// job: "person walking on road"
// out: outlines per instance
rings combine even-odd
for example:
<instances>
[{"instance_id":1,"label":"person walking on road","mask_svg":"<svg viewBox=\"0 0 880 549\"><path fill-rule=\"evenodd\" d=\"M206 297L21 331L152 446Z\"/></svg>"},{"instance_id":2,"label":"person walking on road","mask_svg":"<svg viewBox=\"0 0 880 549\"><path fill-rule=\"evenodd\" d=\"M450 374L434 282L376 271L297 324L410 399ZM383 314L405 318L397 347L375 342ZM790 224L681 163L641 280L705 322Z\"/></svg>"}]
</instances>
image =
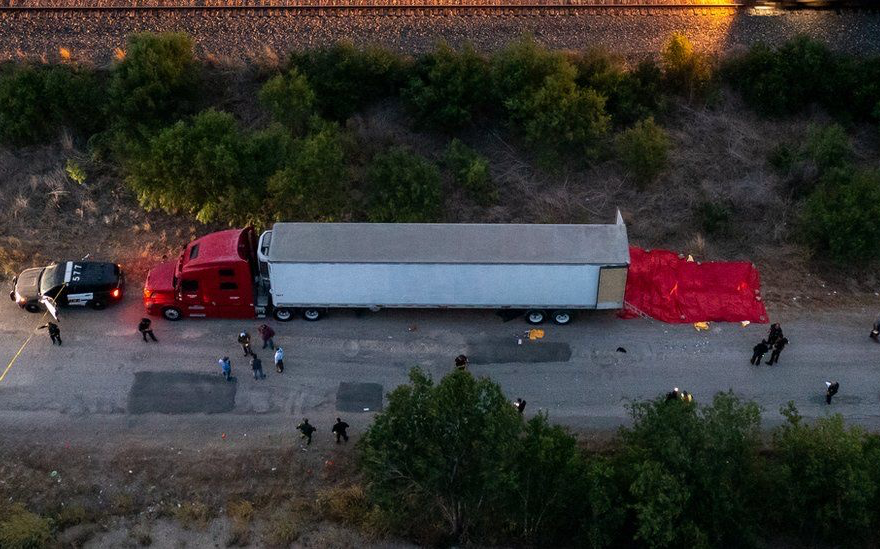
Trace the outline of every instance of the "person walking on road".
<instances>
[{"instance_id":1,"label":"person walking on road","mask_svg":"<svg viewBox=\"0 0 880 549\"><path fill-rule=\"evenodd\" d=\"M751 365L759 365L764 355L770 348L766 340L763 340L753 348L753 355L750 361Z\"/></svg>"},{"instance_id":2,"label":"person walking on road","mask_svg":"<svg viewBox=\"0 0 880 549\"><path fill-rule=\"evenodd\" d=\"M251 359L251 365L254 375L255 380L265 379L266 377L263 371L262 366L261 360L254 354Z\"/></svg>"},{"instance_id":3,"label":"person walking on road","mask_svg":"<svg viewBox=\"0 0 880 549\"><path fill-rule=\"evenodd\" d=\"M524 399L517 397L513 403L513 405L517 410L520 415L522 415L526 406L526 402Z\"/></svg>"},{"instance_id":4,"label":"person walking on road","mask_svg":"<svg viewBox=\"0 0 880 549\"><path fill-rule=\"evenodd\" d=\"M238 337L238 342L241 346L243 350L245 358L252 353L250 345L250 336L246 331L242 331Z\"/></svg>"},{"instance_id":5,"label":"person walking on road","mask_svg":"<svg viewBox=\"0 0 880 549\"><path fill-rule=\"evenodd\" d=\"M460 354L455 359L455 366L456 370L466 371L469 363L466 355Z\"/></svg>"},{"instance_id":6,"label":"person walking on road","mask_svg":"<svg viewBox=\"0 0 880 549\"><path fill-rule=\"evenodd\" d=\"M276 350L274 356L274 362L276 369L277 373L283 373L284 368L283 357L284 355L283 348L279 346Z\"/></svg>"},{"instance_id":7,"label":"person walking on road","mask_svg":"<svg viewBox=\"0 0 880 549\"><path fill-rule=\"evenodd\" d=\"M870 336L875 342L880 342L880 313L876 318L875 318Z\"/></svg>"},{"instance_id":8,"label":"person walking on road","mask_svg":"<svg viewBox=\"0 0 880 549\"><path fill-rule=\"evenodd\" d=\"M830 406L833 395L836 395L839 389L839 382L826 381L826 404Z\"/></svg>"},{"instance_id":9,"label":"person walking on road","mask_svg":"<svg viewBox=\"0 0 880 549\"><path fill-rule=\"evenodd\" d=\"M157 339L152 330L151 325L151 320L148 318L142 318L138 325L138 330L142 335L144 342L148 342L147 335L151 338L153 342L157 342Z\"/></svg>"},{"instance_id":10,"label":"person walking on road","mask_svg":"<svg viewBox=\"0 0 880 549\"><path fill-rule=\"evenodd\" d=\"M228 356L224 356L224 357L218 360L218 362L221 368L221 372L227 382L232 380L231 371L231 364L230 360Z\"/></svg>"},{"instance_id":11,"label":"person walking on road","mask_svg":"<svg viewBox=\"0 0 880 549\"><path fill-rule=\"evenodd\" d=\"M336 443L339 444L341 439L347 443L348 441L347 429L349 428L349 424L343 422L340 418L336 418L336 423L332 426L331 432L336 435Z\"/></svg>"},{"instance_id":12,"label":"person walking on road","mask_svg":"<svg viewBox=\"0 0 880 549\"><path fill-rule=\"evenodd\" d=\"M39 326L38 329L46 328L50 337L51 341L53 345L57 343L59 346L62 345L62 342L60 334L60 329L57 324L52 322L48 322L47 324Z\"/></svg>"},{"instance_id":13,"label":"person walking on road","mask_svg":"<svg viewBox=\"0 0 880 549\"><path fill-rule=\"evenodd\" d=\"M783 336L776 341L773 348L770 358L766 364L771 365L778 363L780 354L784 348L788 343L788 339Z\"/></svg>"},{"instance_id":14,"label":"person walking on road","mask_svg":"<svg viewBox=\"0 0 880 549\"><path fill-rule=\"evenodd\" d=\"M265 349L267 346L274 351L275 347L273 339L275 334L274 330L267 324L263 324L258 327L258 332L263 342L262 349Z\"/></svg>"},{"instance_id":15,"label":"person walking on road","mask_svg":"<svg viewBox=\"0 0 880 549\"><path fill-rule=\"evenodd\" d=\"M301 439L307 439L306 445L310 445L312 441L312 436L316 429L313 425L310 424L308 419L304 418L303 422L295 428L301 432Z\"/></svg>"},{"instance_id":16,"label":"person walking on road","mask_svg":"<svg viewBox=\"0 0 880 549\"><path fill-rule=\"evenodd\" d=\"M774 323L770 326L767 340L767 344L772 347L776 342L778 340L783 337L783 332L780 323Z\"/></svg>"}]
</instances>

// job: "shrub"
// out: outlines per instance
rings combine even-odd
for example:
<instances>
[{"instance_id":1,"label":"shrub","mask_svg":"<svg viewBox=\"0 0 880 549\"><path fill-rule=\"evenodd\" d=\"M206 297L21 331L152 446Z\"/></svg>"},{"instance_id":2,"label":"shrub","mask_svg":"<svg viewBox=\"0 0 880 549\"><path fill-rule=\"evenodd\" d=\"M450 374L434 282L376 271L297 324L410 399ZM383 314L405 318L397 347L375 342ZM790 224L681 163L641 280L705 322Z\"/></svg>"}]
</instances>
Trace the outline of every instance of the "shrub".
<instances>
[{"instance_id":1,"label":"shrub","mask_svg":"<svg viewBox=\"0 0 880 549\"><path fill-rule=\"evenodd\" d=\"M830 543L844 542L855 545L873 532L877 491L877 463L871 460L876 457L864 432L858 427L846 428L840 414L818 418L810 424L803 421L793 404L789 403L788 407L782 410L788 422L775 431L773 439L776 455L770 471L773 485L767 494L773 496L773 507L779 511L778 520L792 531L812 541L816 536Z\"/></svg>"},{"instance_id":2,"label":"shrub","mask_svg":"<svg viewBox=\"0 0 880 549\"><path fill-rule=\"evenodd\" d=\"M26 145L45 141L52 138L64 125L88 135L99 129L101 124L100 112L95 98L101 96L100 83L94 73L78 67L64 65L48 67L34 67L26 65L19 65L0 73L0 141L17 145Z\"/></svg>"},{"instance_id":3,"label":"shrub","mask_svg":"<svg viewBox=\"0 0 880 549\"><path fill-rule=\"evenodd\" d=\"M456 183L462 188L478 203L482 205L489 205L498 200L498 190L490 177L488 161L458 139L453 139L448 146L445 156L445 163L453 173Z\"/></svg>"},{"instance_id":4,"label":"shrub","mask_svg":"<svg viewBox=\"0 0 880 549\"><path fill-rule=\"evenodd\" d=\"M445 130L452 130L463 127L471 123L474 116L488 103L487 92L490 85L487 61L468 44L459 51L454 50L444 43L438 46L436 50L422 57L416 65L415 72L402 94L420 125Z\"/></svg>"},{"instance_id":5,"label":"shrub","mask_svg":"<svg viewBox=\"0 0 880 549\"><path fill-rule=\"evenodd\" d=\"M719 235L726 234L730 231L733 212L732 207L728 202L718 202L704 201L697 206L695 210L695 215L698 225L703 232L710 235Z\"/></svg>"},{"instance_id":6,"label":"shrub","mask_svg":"<svg viewBox=\"0 0 880 549\"><path fill-rule=\"evenodd\" d=\"M194 111L200 88L199 68L192 54L192 40L188 35L181 33L169 33L155 34L147 32L136 34L130 37L125 58L113 68L108 89L108 111L117 128L127 133L143 137L155 128L175 120Z\"/></svg>"},{"instance_id":7,"label":"shrub","mask_svg":"<svg viewBox=\"0 0 880 549\"><path fill-rule=\"evenodd\" d=\"M816 252L824 253L837 262L864 262L880 257L880 171L855 171L848 169L835 169L827 174L806 201L802 218L803 236Z\"/></svg>"},{"instance_id":8,"label":"shrub","mask_svg":"<svg viewBox=\"0 0 880 549\"><path fill-rule=\"evenodd\" d=\"M14 549L41 549L45 547L49 547L52 540L52 529L50 521L28 511L19 503L8 505L0 505L0 543L0 547Z\"/></svg>"},{"instance_id":9,"label":"shrub","mask_svg":"<svg viewBox=\"0 0 880 549\"><path fill-rule=\"evenodd\" d=\"M377 155L372 161L367 170L368 193L367 213L371 222L427 222L436 220L440 212L441 201L440 184L440 176L436 166L424 158L403 148L393 148L388 151Z\"/></svg>"},{"instance_id":10,"label":"shrub","mask_svg":"<svg viewBox=\"0 0 880 549\"><path fill-rule=\"evenodd\" d=\"M287 547L298 539L301 534L301 527L295 516L287 510L282 509L276 511L271 514L267 522L267 531L263 541L272 546L280 546Z\"/></svg>"},{"instance_id":11,"label":"shrub","mask_svg":"<svg viewBox=\"0 0 880 549\"><path fill-rule=\"evenodd\" d=\"M206 528L212 517L212 513L209 507L204 503L197 501L186 501L173 508L173 515L186 530L193 527L200 529Z\"/></svg>"},{"instance_id":12,"label":"shrub","mask_svg":"<svg viewBox=\"0 0 880 549\"><path fill-rule=\"evenodd\" d=\"M70 179L81 185L85 183L87 176L83 167L76 161L72 159L68 159L65 166L65 172Z\"/></svg>"},{"instance_id":13,"label":"shrub","mask_svg":"<svg viewBox=\"0 0 880 549\"><path fill-rule=\"evenodd\" d=\"M617 152L624 166L636 179L641 184L652 183L667 166L670 143L665 131L654 122L653 118L649 118L636 123L633 127L622 132L617 136L616 143Z\"/></svg>"},{"instance_id":14,"label":"shrub","mask_svg":"<svg viewBox=\"0 0 880 549\"><path fill-rule=\"evenodd\" d=\"M377 47L357 48L350 43L343 42L334 46L311 51L291 54L291 64L307 76L316 95L316 101L322 113L334 120L343 121L372 102L383 97L395 95L405 79L407 65L403 58L385 49Z\"/></svg>"},{"instance_id":15,"label":"shrub","mask_svg":"<svg viewBox=\"0 0 880 549\"><path fill-rule=\"evenodd\" d=\"M634 70L628 71L621 60L601 51L592 50L573 58L573 62L577 70L576 82L579 86L593 89L606 98L606 109L615 125L622 126L631 125L640 120L659 114L664 110L667 101L662 88L662 71L653 61L644 61L638 64Z\"/></svg>"},{"instance_id":16,"label":"shrub","mask_svg":"<svg viewBox=\"0 0 880 549\"><path fill-rule=\"evenodd\" d=\"M852 156L852 151L849 139L844 129L838 123L823 127L811 127L806 142L806 153L814 163L820 175L827 173L831 170L847 167Z\"/></svg>"},{"instance_id":17,"label":"shrub","mask_svg":"<svg viewBox=\"0 0 880 549\"><path fill-rule=\"evenodd\" d=\"M784 143L775 145L768 155L768 161L773 168L782 176L786 176L791 173L798 161L798 153L790 146Z\"/></svg>"},{"instance_id":18,"label":"shrub","mask_svg":"<svg viewBox=\"0 0 880 549\"><path fill-rule=\"evenodd\" d=\"M259 99L270 112L275 120L299 133L305 129L310 118L313 114L316 100L314 92L311 88L305 76L300 73L296 67L292 67L286 74L274 76L263 85L259 93Z\"/></svg>"},{"instance_id":19,"label":"shrub","mask_svg":"<svg viewBox=\"0 0 880 549\"><path fill-rule=\"evenodd\" d=\"M540 45L530 36L525 36L512 42L492 56L490 66L493 90L497 101L504 106L514 118L520 113L518 106L542 87L549 76L560 73L571 74L573 68L562 53L551 51Z\"/></svg>"},{"instance_id":20,"label":"shrub","mask_svg":"<svg viewBox=\"0 0 880 549\"><path fill-rule=\"evenodd\" d=\"M295 142L292 155L283 169L277 172L269 179L268 187L272 212L276 220L339 221L350 208L349 188L344 139L337 126L329 124L319 130Z\"/></svg>"},{"instance_id":21,"label":"shrub","mask_svg":"<svg viewBox=\"0 0 880 549\"><path fill-rule=\"evenodd\" d=\"M685 96L692 100L696 97L705 93L712 79L712 69L709 58L704 54L695 52L691 43L683 34L675 32L670 37L661 55L664 81L670 90Z\"/></svg>"}]
</instances>

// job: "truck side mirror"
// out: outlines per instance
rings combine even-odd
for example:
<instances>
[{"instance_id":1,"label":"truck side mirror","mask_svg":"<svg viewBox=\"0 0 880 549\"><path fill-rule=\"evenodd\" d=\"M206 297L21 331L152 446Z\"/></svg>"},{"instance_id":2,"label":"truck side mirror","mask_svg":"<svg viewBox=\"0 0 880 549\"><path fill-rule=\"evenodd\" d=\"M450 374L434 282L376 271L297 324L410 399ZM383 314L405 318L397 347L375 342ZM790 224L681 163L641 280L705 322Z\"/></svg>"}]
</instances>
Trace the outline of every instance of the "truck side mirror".
<instances>
[{"instance_id":1,"label":"truck side mirror","mask_svg":"<svg viewBox=\"0 0 880 549\"><path fill-rule=\"evenodd\" d=\"M48 296L42 296L40 299L40 303L42 303L50 314L56 321L59 320L57 312L57 306L54 299Z\"/></svg>"}]
</instances>

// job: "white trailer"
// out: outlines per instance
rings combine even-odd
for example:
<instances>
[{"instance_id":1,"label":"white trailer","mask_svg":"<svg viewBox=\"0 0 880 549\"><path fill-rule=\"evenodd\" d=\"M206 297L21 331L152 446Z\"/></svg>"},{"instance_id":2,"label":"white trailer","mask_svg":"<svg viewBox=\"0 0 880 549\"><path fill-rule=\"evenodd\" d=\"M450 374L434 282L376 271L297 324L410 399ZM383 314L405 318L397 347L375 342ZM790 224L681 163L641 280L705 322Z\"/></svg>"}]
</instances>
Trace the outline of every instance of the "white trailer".
<instances>
[{"instance_id":1,"label":"white trailer","mask_svg":"<svg viewBox=\"0 0 880 549\"><path fill-rule=\"evenodd\" d=\"M363 223L278 223L261 235L258 246L258 260L263 285L268 287L275 318L286 322L298 312L308 320L317 320L325 310L335 308L475 308L524 310L529 323L542 323L548 316L561 325L570 322L574 311L585 309L622 309L629 257L626 227L618 211L615 224L544 225L536 224L385 224Z\"/></svg>"}]
</instances>

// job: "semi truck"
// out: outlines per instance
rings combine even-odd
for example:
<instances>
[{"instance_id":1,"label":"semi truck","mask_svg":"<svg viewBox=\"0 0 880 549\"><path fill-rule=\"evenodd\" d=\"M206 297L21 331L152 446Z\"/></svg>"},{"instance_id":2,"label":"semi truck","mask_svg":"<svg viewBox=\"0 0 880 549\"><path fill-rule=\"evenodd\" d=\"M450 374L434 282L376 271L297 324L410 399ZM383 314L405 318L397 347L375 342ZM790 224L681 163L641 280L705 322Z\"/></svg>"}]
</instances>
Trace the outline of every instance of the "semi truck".
<instances>
[{"instance_id":1,"label":"semi truck","mask_svg":"<svg viewBox=\"0 0 880 549\"><path fill-rule=\"evenodd\" d=\"M539 324L549 319L558 324L568 324L578 310L622 308L629 260L627 229L618 211L615 224L569 224L276 223L258 237L252 228L224 230L204 236L188 244L176 260L160 264L149 271L143 292L146 312L172 321L187 317L247 318L271 316L285 322L299 316L313 322L332 309L357 308L376 310L387 308L471 308L522 311L528 323Z\"/></svg>"}]
</instances>

